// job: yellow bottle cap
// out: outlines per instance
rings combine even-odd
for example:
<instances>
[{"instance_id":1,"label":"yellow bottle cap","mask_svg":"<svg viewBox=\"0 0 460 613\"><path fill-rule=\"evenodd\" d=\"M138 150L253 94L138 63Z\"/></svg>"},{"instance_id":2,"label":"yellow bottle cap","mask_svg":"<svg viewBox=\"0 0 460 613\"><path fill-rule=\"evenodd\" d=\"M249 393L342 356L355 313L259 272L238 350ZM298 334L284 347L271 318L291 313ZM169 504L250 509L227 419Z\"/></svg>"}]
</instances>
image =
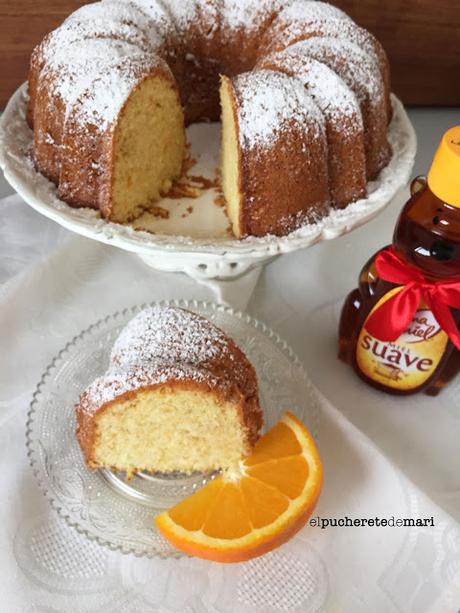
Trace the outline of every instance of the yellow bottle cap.
<instances>
[{"instance_id":1,"label":"yellow bottle cap","mask_svg":"<svg viewBox=\"0 0 460 613\"><path fill-rule=\"evenodd\" d=\"M460 126L456 126L449 129L444 135L434 157L427 179L430 190L441 200L450 205L460 208Z\"/></svg>"}]
</instances>

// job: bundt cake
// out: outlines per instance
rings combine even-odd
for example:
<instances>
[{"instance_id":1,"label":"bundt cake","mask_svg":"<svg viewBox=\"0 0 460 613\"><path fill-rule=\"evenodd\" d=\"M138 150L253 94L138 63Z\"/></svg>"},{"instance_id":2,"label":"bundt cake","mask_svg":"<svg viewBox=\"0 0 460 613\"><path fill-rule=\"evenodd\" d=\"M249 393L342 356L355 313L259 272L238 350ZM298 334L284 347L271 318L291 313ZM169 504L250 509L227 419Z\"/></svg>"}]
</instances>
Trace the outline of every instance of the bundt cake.
<instances>
[{"instance_id":1,"label":"bundt cake","mask_svg":"<svg viewBox=\"0 0 460 613\"><path fill-rule=\"evenodd\" d=\"M113 346L109 370L90 385L82 394L76 408L77 436L87 464L93 469L103 467L126 472L129 476L138 471L167 473L177 471L188 474L193 472L235 468L242 457L250 453L262 424L262 414L259 404L257 379L254 369L245 355L226 334L209 321L197 314L177 307L150 307L138 314L123 330Z\"/></svg>"},{"instance_id":2,"label":"bundt cake","mask_svg":"<svg viewBox=\"0 0 460 613\"><path fill-rule=\"evenodd\" d=\"M33 157L37 169L57 185L59 196L71 205L97 208L106 219L122 223L131 221L167 192L173 181L180 176L186 149L184 127L197 121L222 119L222 185L234 236L277 234L283 236L305 223L320 219L333 207L341 208L366 195L367 185L387 163L391 153L386 134L391 115L389 67L386 55L378 41L337 7L315 0L102 0L76 10L33 51L30 67L28 121L34 132Z\"/></svg>"}]
</instances>

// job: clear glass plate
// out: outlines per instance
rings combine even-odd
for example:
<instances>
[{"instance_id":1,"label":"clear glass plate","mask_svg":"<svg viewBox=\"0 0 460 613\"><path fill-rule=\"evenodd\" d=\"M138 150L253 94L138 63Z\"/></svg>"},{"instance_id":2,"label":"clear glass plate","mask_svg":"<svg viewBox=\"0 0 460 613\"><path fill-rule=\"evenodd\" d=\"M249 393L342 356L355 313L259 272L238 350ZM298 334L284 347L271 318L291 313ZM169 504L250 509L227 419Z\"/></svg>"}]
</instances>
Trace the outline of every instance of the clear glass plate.
<instances>
[{"instance_id":1,"label":"clear glass plate","mask_svg":"<svg viewBox=\"0 0 460 613\"><path fill-rule=\"evenodd\" d=\"M76 439L74 407L82 390L96 377L107 369L111 346L123 326L146 305L142 305L106 317L82 332L64 347L48 367L36 389L29 411L27 425L27 445L30 462L40 487L52 505L69 524L88 537L112 549L141 556L180 556L156 530L152 520L155 515L191 493L214 475L139 475L128 481L123 475L103 470L92 472L86 466ZM298 359L284 341L265 325L249 316L220 305L193 301L173 301L159 303L181 306L206 316L229 334L247 355L257 371L266 430L275 424L285 409L293 411L310 429L315 437L318 408L317 396Z\"/></svg>"}]
</instances>

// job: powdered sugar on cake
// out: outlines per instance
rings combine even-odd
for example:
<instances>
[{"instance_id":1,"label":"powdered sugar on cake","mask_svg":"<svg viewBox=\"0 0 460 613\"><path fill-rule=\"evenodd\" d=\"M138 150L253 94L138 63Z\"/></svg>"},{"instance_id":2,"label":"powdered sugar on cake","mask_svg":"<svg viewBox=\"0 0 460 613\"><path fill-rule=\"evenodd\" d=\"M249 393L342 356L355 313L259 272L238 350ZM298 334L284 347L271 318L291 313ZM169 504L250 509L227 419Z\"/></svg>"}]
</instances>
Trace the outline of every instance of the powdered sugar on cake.
<instances>
[{"instance_id":1,"label":"powdered sugar on cake","mask_svg":"<svg viewBox=\"0 0 460 613\"><path fill-rule=\"evenodd\" d=\"M174 23L179 31L188 28L191 24L196 23L197 19L198 3L193 1L181 0L163 0L165 6L172 17Z\"/></svg>"},{"instance_id":2,"label":"powdered sugar on cake","mask_svg":"<svg viewBox=\"0 0 460 613\"><path fill-rule=\"evenodd\" d=\"M170 29L170 17L168 9L169 2L163 3L159 0L129 0L130 6L134 5L139 9L158 26L164 31ZM115 2L119 4L119 0L101 0L106 4L110 4L110 9ZM121 0L121 3L127 3L128 0Z\"/></svg>"},{"instance_id":3,"label":"powdered sugar on cake","mask_svg":"<svg viewBox=\"0 0 460 613\"><path fill-rule=\"evenodd\" d=\"M367 100L374 108L379 108L383 101L383 91L382 80L375 57L364 50L358 45L350 41L338 40L332 37L326 36L302 41L290 47L286 52L294 54L298 53L315 59L321 62L333 65L340 65L341 76L348 86L352 86L360 101Z\"/></svg>"},{"instance_id":4,"label":"powdered sugar on cake","mask_svg":"<svg viewBox=\"0 0 460 613\"><path fill-rule=\"evenodd\" d=\"M240 142L243 147L253 148L257 146L273 146L273 140L278 132L282 132L289 124L296 123L303 126L307 121L319 135L324 128L324 120L320 112L306 92L301 82L290 78L286 75L268 70L262 70L240 75L232 82L239 100L238 116L240 133ZM238 93L245 94L238 97Z\"/></svg>"},{"instance_id":5,"label":"powdered sugar on cake","mask_svg":"<svg viewBox=\"0 0 460 613\"><path fill-rule=\"evenodd\" d=\"M304 28L306 24L314 21L318 22L333 19L346 20L352 22L351 18L341 10L333 5L315 0L293 0L285 5L274 23L275 27L283 27L286 23L290 26L294 26L298 24L299 29Z\"/></svg>"},{"instance_id":6,"label":"powdered sugar on cake","mask_svg":"<svg viewBox=\"0 0 460 613\"><path fill-rule=\"evenodd\" d=\"M229 354L229 339L221 330L200 316L179 308L172 308L152 307L144 310L131 321L122 332L114 344L111 356L111 362L124 366L135 364L144 364L160 358L172 364L192 364L197 365L204 364L224 354Z\"/></svg>"},{"instance_id":7,"label":"powdered sugar on cake","mask_svg":"<svg viewBox=\"0 0 460 613\"><path fill-rule=\"evenodd\" d=\"M261 23L270 21L283 4L281 0L246 0L242 1L234 0L222 0L222 13L223 27L232 30L238 30L242 28L259 28Z\"/></svg>"},{"instance_id":8,"label":"powdered sugar on cake","mask_svg":"<svg viewBox=\"0 0 460 613\"><path fill-rule=\"evenodd\" d=\"M114 123L121 108L136 84L142 79L145 74L146 61L149 61L151 70L161 66L164 72L170 72L166 64L159 58L136 56L124 58L113 64L107 64L93 81L90 90L85 90L80 102L75 107L75 119L81 123L90 123L105 128Z\"/></svg>"},{"instance_id":9,"label":"powdered sugar on cake","mask_svg":"<svg viewBox=\"0 0 460 613\"><path fill-rule=\"evenodd\" d=\"M362 130L362 119L358 102L353 92L349 89L338 75L324 64L312 58L308 54L303 52L305 48L300 43L281 52L272 54L262 61L262 65L272 65L293 75L303 83L309 93L328 120L339 122L345 117L352 118L354 122L342 125L344 130L349 130L353 126Z\"/></svg>"},{"instance_id":10,"label":"powdered sugar on cake","mask_svg":"<svg viewBox=\"0 0 460 613\"><path fill-rule=\"evenodd\" d=\"M124 369L113 367L102 376L96 379L85 391L81 396L79 406L86 413L94 412L104 405L122 396L143 388L177 382L193 381L195 383L203 383L212 388L220 388L224 393L226 388L225 382L219 380L209 372L190 365L173 366L159 362L154 362L141 366L134 366Z\"/></svg>"},{"instance_id":11,"label":"powdered sugar on cake","mask_svg":"<svg viewBox=\"0 0 460 613\"><path fill-rule=\"evenodd\" d=\"M104 127L113 122L132 88L146 72L161 64L166 71L166 65L155 52L162 47L167 32L148 20L144 12L127 2L110 2L110 10L103 2L83 7L71 15L62 26L52 33L43 47L44 68L42 72L43 83L65 102L67 117L80 97L80 119Z\"/></svg>"},{"instance_id":12,"label":"powdered sugar on cake","mask_svg":"<svg viewBox=\"0 0 460 613\"><path fill-rule=\"evenodd\" d=\"M95 412L102 406L118 397L143 388L177 382L203 384L225 396L230 394L245 397L248 402L257 397L257 383L253 369L246 357L226 334L202 316L182 308L154 306L144 309L126 325L115 342L111 352L109 369L105 374L94 381L81 396L80 406L86 413Z\"/></svg>"}]
</instances>

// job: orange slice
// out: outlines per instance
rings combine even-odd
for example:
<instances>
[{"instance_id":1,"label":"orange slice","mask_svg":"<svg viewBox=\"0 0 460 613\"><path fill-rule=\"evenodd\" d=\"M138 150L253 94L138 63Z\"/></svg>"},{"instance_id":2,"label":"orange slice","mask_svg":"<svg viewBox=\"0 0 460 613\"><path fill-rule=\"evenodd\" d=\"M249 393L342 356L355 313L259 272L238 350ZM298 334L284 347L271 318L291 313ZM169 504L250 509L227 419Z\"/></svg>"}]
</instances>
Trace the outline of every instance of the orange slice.
<instances>
[{"instance_id":1,"label":"orange slice","mask_svg":"<svg viewBox=\"0 0 460 613\"><path fill-rule=\"evenodd\" d=\"M259 440L250 456L241 462L239 474L222 474L194 494L155 518L156 525L165 538L178 549L197 557L220 562L241 562L261 555L281 545L303 527L311 514L319 497L322 480L322 470L320 458L314 442L309 432L295 416L287 411L278 423Z\"/></svg>"}]
</instances>

